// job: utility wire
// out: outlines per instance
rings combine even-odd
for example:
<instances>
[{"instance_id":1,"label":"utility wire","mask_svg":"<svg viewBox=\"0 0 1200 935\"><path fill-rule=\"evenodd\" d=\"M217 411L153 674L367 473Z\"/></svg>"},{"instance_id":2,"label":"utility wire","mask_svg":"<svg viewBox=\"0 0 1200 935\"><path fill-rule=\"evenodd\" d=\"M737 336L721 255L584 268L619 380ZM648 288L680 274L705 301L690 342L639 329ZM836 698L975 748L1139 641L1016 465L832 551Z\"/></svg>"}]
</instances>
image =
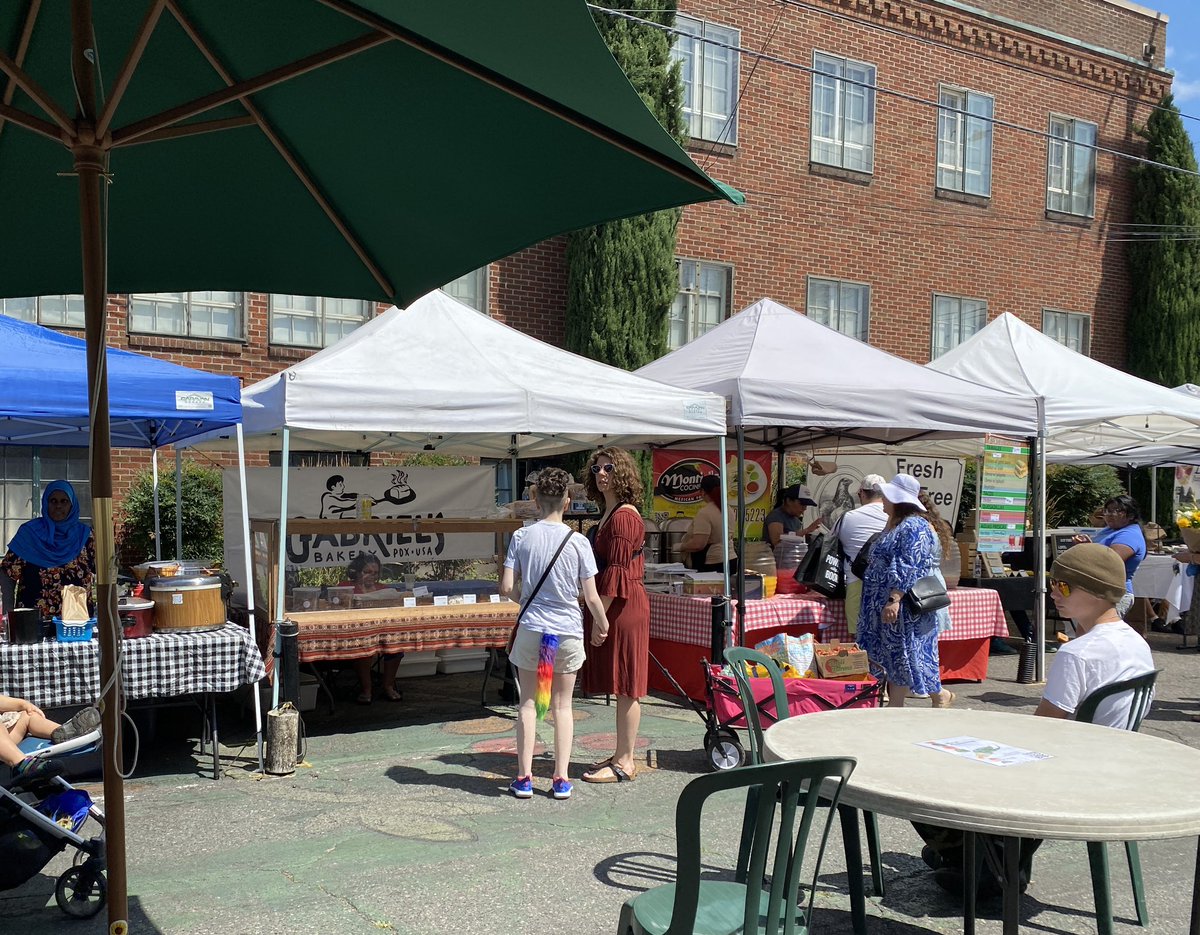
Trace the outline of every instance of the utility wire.
<instances>
[{"instance_id":1,"label":"utility wire","mask_svg":"<svg viewBox=\"0 0 1200 935\"><path fill-rule=\"evenodd\" d=\"M1053 135L1049 132L1028 127L992 116L988 117L972 114L961 108L949 107L939 102L872 83L841 76L835 76L819 71L813 66L792 61L779 56L748 50L741 46L708 38L699 38L699 41L755 58L812 75L821 74L847 85L855 86L941 111L962 114L977 120L1042 139L1110 155L1114 157L1182 174L1200 177L1200 171L1185 169L1093 143L1084 143ZM689 35L677 29L649 21L628 12L589 3L588 7L593 10L644 24L678 36Z\"/></svg>"}]
</instances>

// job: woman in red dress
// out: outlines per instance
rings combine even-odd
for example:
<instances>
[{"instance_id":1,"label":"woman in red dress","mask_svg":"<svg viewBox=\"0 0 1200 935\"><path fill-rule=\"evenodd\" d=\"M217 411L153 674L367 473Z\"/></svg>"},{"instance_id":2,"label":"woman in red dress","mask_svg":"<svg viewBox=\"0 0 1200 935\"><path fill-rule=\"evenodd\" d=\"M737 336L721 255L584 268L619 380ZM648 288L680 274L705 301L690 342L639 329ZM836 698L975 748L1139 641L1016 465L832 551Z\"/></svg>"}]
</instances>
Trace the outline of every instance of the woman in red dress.
<instances>
[{"instance_id":1,"label":"woman in red dress","mask_svg":"<svg viewBox=\"0 0 1200 935\"><path fill-rule=\"evenodd\" d=\"M609 447L592 454L584 479L589 498L604 505L604 516L590 533L599 571L595 581L610 624L608 639L598 647L590 646L582 671L582 686L584 693L617 695L615 754L596 764L582 778L587 782L610 783L634 780L637 773L634 756L640 717L640 698L648 693L649 603L643 584L645 527L637 506L643 500L639 469L629 454L622 449ZM590 643L591 616L585 610L585 640Z\"/></svg>"}]
</instances>

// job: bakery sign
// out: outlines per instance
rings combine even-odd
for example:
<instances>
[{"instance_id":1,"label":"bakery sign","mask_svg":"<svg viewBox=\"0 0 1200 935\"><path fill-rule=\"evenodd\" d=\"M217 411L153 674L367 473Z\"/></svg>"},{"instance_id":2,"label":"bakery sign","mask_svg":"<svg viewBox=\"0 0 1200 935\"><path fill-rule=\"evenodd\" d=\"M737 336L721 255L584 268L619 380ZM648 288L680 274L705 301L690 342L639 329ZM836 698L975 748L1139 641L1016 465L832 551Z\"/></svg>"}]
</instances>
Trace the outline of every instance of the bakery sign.
<instances>
[{"instance_id":1,"label":"bakery sign","mask_svg":"<svg viewBox=\"0 0 1200 935\"><path fill-rule=\"evenodd\" d=\"M419 517L484 517L495 509L495 470L490 467L398 467L370 468L293 468L289 473L288 516L293 518L386 520ZM494 555L495 543L492 533L419 534L382 523L379 532L288 535L288 563L300 567L330 567L347 565L359 552L374 553L385 563L423 562L450 559L488 558ZM240 495L236 469L223 471L226 567L242 568ZM279 514L280 476L278 468L247 469L246 474L251 517L277 519Z\"/></svg>"}]
</instances>

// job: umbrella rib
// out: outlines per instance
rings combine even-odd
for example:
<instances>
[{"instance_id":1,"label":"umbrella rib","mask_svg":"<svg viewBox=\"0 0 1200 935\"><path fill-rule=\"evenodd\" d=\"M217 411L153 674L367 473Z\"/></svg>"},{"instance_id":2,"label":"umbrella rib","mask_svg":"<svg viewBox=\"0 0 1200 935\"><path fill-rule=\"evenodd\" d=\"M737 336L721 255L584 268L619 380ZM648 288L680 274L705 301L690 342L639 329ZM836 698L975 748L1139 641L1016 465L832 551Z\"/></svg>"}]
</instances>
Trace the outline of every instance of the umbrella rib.
<instances>
[{"instance_id":1,"label":"umbrella rib","mask_svg":"<svg viewBox=\"0 0 1200 935\"><path fill-rule=\"evenodd\" d=\"M54 124L31 115L20 109L4 104L0 104L0 119L10 122L30 131L48 138L58 143L65 143L64 134Z\"/></svg>"},{"instance_id":2,"label":"umbrella rib","mask_svg":"<svg viewBox=\"0 0 1200 935\"><path fill-rule=\"evenodd\" d=\"M96 137L103 138L110 126L120 103L138 66L165 6L166 0L152 0L141 26L118 75L96 127Z\"/></svg>"},{"instance_id":3,"label":"umbrella rib","mask_svg":"<svg viewBox=\"0 0 1200 935\"><path fill-rule=\"evenodd\" d=\"M40 10L41 0L32 0L27 12L15 54L14 62L18 67L22 67L27 53L33 30ZM6 107L11 105L16 91L17 84L10 78L3 95L2 102ZM0 113L0 133L2 133L5 119L4 115Z\"/></svg>"},{"instance_id":4,"label":"umbrella rib","mask_svg":"<svg viewBox=\"0 0 1200 935\"><path fill-rule=\"evenodd\" d=\"M113 132L112 141L114 146L126 144L154 131L284 82L311 71L378 46L392 40L388 35L377 32L364 35L273 69L224 89L208 94L133 123Z\"/></svg>"},{"instance_id":5,"label":"umbrella rib","mask_svg":"<svg viewBox=\"0 0 1200 935\"><path fill-rule=\"evenodd\" d=\"M121 146L133 146L239 128L256 126L258 122L248 115L167 127L144 135Z\"/></svg>"},{"instance_id":6,"label":"umbrella rib","mask_svg":"<svg viewBox=\"0 0 1200 935\"><path fill-rule=\"evenodd\" d=\"M702 175L698 177L659 152L569 107L436 43L425 37L401 27L385 18L369 12L346 0L317 0L323 4L363 24L385 33L390 37L409 46L560 120L665 171L679 179L707 191L716 191L715 185Z\"/></svg>"},{"instance_id":7,"label":"umbrella rib","mask_svg":"<svg viewBox=\"0 0 1200 935\"><path fill-rule=\"evenodd\" d=\"M315 180L247 94L240 97L240 103L303 185L372 276L387 296L395 292L391 283L344 218L321 189ZM238 86L232 75L180 8L175 0L162 0L193 43L224 82L231 88Z\"/></svg>"},{"instance_id":8,"label":"umbrella rib","mask_svg":"<svg viewBox=\"0 0 1200 935\"><path fill-rule=\"evenodd\" d=\"M71 139L76 135L74 122L43 88L14 61L4 51L0 50L0 70L9 76L11 82L22 89Z\"/></svg>"}]
</instances>

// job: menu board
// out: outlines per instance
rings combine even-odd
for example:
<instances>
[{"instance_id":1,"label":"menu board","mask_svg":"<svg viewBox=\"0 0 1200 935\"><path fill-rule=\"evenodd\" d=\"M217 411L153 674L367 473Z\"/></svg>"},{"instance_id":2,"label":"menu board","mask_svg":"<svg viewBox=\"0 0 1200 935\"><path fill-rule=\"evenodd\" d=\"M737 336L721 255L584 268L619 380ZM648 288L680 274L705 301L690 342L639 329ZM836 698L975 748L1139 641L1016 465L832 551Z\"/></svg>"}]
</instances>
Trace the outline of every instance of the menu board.
<instances>
[{"instance_id":1,"label":"menu board","mask_svg":"<svg viewBox=\"0 0 1200 935\"><path fill-rule=\"evenodd\" d=\"M1029 447L990 436L985 441L980 483L980 502L978 528L978 551L982 553L996 553L1022 550L1024 543L1029 495Z\"/></svg>"}]
</instances>

